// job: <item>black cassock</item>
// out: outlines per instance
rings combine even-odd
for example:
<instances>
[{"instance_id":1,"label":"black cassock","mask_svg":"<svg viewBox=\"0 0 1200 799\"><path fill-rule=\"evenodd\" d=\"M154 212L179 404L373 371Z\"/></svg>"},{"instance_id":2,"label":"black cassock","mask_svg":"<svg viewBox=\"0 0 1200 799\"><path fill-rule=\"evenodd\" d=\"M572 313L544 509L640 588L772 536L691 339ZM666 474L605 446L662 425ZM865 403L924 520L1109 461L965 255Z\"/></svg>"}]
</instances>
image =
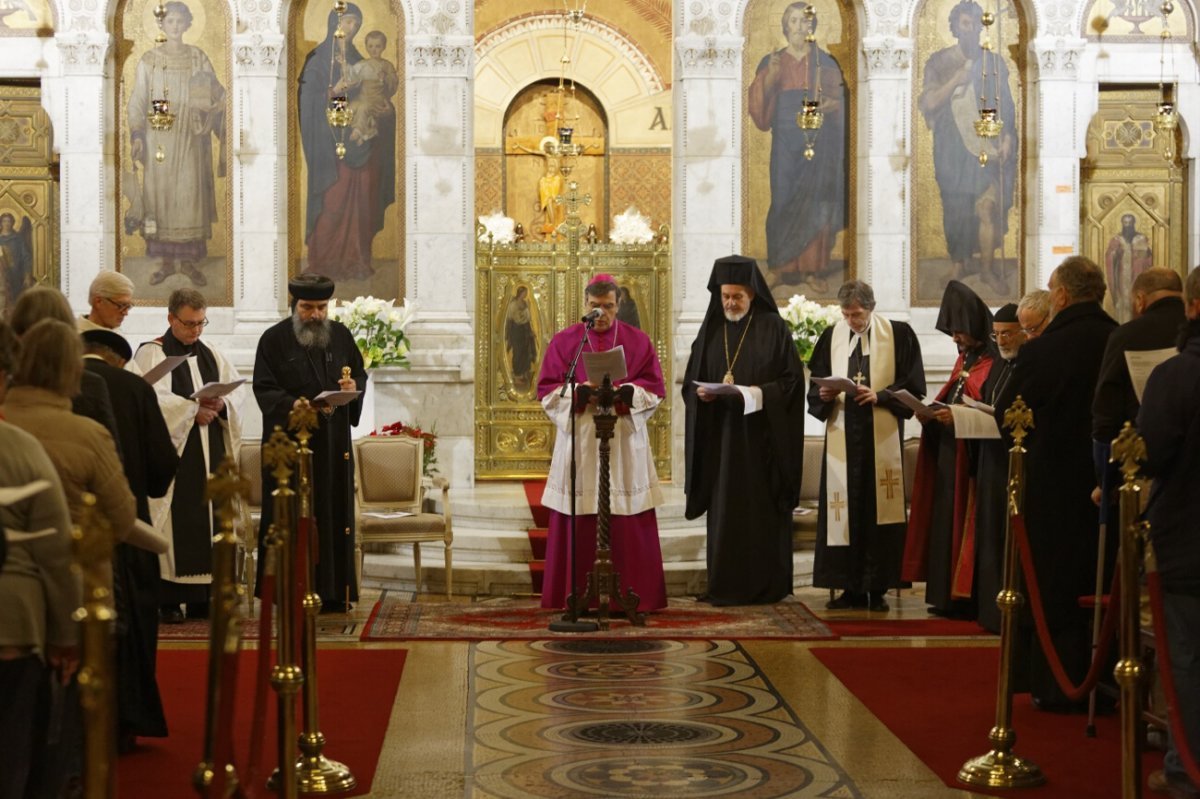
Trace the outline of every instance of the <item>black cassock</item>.
<instances>
[{"instance_id":1,"label":"black cassock","mask_svg":"<svg viewBox=\"0 0 1200 799\"><path fill-rule=\"evenodd\" d=\"M1086 671L1090 651L1089 614L1079 608L1078 597L1094 593L1099 517L1090 495L1097 482L1093 467L1091 405L1108 337L1117 325L1097 303L1077 303L1060 310L1040 337L1023 345L1012 379L996 399L997 422L1003 424L1003 415L1019 394L1032 412L1034 426L1025 440L1024 518L1049 628L1068 675L1078 685ZM1064 703L1036 639L1029 641L1031 621L1025 616L1021 638L1031 645L1028 657L1020 651L1014 656L1016 691L1031 690L1035 698L1051 705ZM1108 546L1107 559L1111 564L1116 548Z\"/></svg>"},{"instance_id":2,"label":"black cassock","mask_svg":"<svg viewBox=\"0 0 1200 799\"><path fill-rule=\"evenodd\" d=\"M898 585L906 526L904 522L880 525L876 523L875 454L872 405L861 406L846 397L843 417L846 433L848 503L851 508L848 546L828 546L826 509L822 502L819 512L814 568L814 586L845 590L857 593L886 591ZM891 396L891 392L906 389L915 396L924 397L926 385L919 342L908 323L892 321L895 359L894 384L876 390L880 406L897 417L897 436L903 441L904 420L911 416L911 410ZM822 332L809 363L812 377L828 377L833 373L831 361L833 327ZM815 383L808 388L809 414L824 422L829 418L835 403L822 400ZM870 386L870 356L862 357L858 346L849 356L847 374L864 374L864 384ZM823 457L819 497L826 494L825 461Z\"/></svg>"},{"instance_id":3,"label":"black cassock","mask_svg":"<svg viewBox=\"0 0 1200 799\"><path fill-rule=\"evenodd\" d=\"M114 596L117 609L118 718L121 731L140 736L162 737L167 735L167 725L155 676L158 633L159 558L156 554L125 543L117 543L114 553ZM118 433L124 471L137 504L138 519L150 523L148 498L164 496L175 477L179 459L161 411L155 390L140 376L97 359L85 358L84 363L87 370L103 379L108 388Z\"/></svg>"},{"instance_id":4,"label":"black cassock","mask_svg":"<svg viewBox=\"0 0 1200 799\"><path fill-rule=\"evenodd\" d=\"M793 592L791 531L792 511L798 503L803 444L803 369L786 323L778 314L759 307L756 297L754 313L733 324L712 313L693 346L682 390L687 409L687 519L694 519L707 511L708 596L715 605L730 605L776 602ZM746 332L740 356L735 357L734 374L737 385L761 387L764 408L746 416L741 397L723 397L704 403L696 396L694 381L721 383L727 368L723 339L726 326L731 355Z\"/></svg>"},{"instance_id":5,"label":"black cassock","mask_svg":"<svg viewBox=\"0 0 1200 799\"><path fill-rule=\"evenodd\" d=\"M335 409L331 415L318 414L318 427L309 443L313 453L313 510L318 530L316 590L325 605L344 602L357 599L354 556L355 542L353 459L350 434L352 425L358 422L362 407L362 398ZM343 367L348 366L360 392L366 388L367 376L360 353L350 332L342 324L331 320L331 340L327 349L306 349L297 341L290 316L265 331L259 342L254 365L254 393L263 416L263 441L264 445L277 425L287 431L288 417L296 398L312 399L325 390L338 390ZM259 541L259 579L262 571L266 534L274 516L270 493L277 484L264 458L262 475L264 495Z\"/></svg>"},{"instance_id":6,"label":"black cassock","mask_svg":"<svg viewBox=\"0 0 1200 799\"><path fill-rule=\"evenodd\" d=\"M1008 448L1002 439L980 439L969 442L974 453L973 464L976 479L975 498L975 538L976 576L974 592L977 599L979 625L992 632L999 633L1000 615L996 599L1002 585L1005 535L1007 514ZM1013 375L1016 361L996 359L982 388L983 402L994 407Z\"/></svg>"}]
</instances>

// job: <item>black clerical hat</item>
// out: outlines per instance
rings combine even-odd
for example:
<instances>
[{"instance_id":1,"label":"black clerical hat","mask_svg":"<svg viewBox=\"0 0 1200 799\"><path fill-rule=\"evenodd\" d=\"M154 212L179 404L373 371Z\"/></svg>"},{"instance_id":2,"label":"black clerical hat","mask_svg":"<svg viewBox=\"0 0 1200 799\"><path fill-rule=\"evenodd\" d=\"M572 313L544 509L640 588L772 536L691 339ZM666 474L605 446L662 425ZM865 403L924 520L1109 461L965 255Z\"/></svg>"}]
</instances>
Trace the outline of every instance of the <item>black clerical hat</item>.
<instances>
[{"instance_id":1,"label":"black clerical hat","mask_svg":"<svg viewBox=\"0 0 1200 799\"><path fill-rule=\"evenodd\" d=\"M1009 323L1015 323L1019 321L1017 315L1018 305L1014 303L1008 303L997 310L994 316L994 322Z\"/></svg>"},{"instance_id":2,"label":"black clerical hat","mask_svg":"<svg viewBox=\"0 0 1200 799\"><path fill-rule=\"evenodd\" d=\"M112 330L106 329L92 329L83 332L81 336L86 344L96 345L109 349L120 358L126 361L131 360L133 354L131 346L124 337Z\"/></svg>"},{"instance_id":3,"label":"black clerical hat","mask_svg":"<svg viewBox=\"0 0 1200 799\"><path fill-rule=\"evenodd\" d=\"M985 341L989 338L993 317L986 304L973 290L960 281L950 280L945 288L935 328L946 335L951 335L955 332L967 333L977 341Z\"/></svg>"},{"instance_id":4,"label":"black clerical hat","mask_svg":"<svg viewBox=\"0 0 1200 799\"><path fill-rule=\"evenodd\" d=\"M739 255L731 255L715 260L707 287L713 296L710 305L710 313L723 314L720 299L721 286L729 284L748 286L754 291L755 297L752 304L766 311L778 313L778 309L769 287L759 268L755 259Z\"/></svg>"},{"instance_id":5,"label":"black clerical hat","mask_svg":"<svg viewBox=\"0 0 1200 799\"><path fill-rule=\"evenodd\" d=\"M305 273L290 279L288 283L288 289L293 298L297 300L318 301L331 299L335 289L335 283L329 278L318 274Z\"/></svg>"}]
</instances>

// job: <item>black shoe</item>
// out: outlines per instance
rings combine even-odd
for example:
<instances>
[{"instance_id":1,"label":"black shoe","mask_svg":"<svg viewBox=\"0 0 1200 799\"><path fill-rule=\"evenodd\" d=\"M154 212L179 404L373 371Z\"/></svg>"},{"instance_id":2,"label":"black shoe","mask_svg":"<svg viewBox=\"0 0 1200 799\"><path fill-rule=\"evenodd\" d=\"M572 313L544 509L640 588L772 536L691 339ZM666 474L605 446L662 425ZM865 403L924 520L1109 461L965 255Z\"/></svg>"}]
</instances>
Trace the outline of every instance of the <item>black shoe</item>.
<instances>
[{"instance_id":1,"label":"black shoe","mask_svg":"<svg viewBox=\"0 0 1200 799\"><path fill-rule=\"evenodd\" d=\"M867 595L853 592L847 590L842 592L838 597L826 603L826 608L832 610L850 609L852 608L857 609L866 608L868 605Z\"/></svg>"},{"instance_id":2,"label":"black shoe","mask_svg":"<svg viewBox=\"0 0 1200 799\"><path fill-rule=\"evenodd\" d=\"M868 610L876 612L887 612L890 608L884 597L883 593L870 592L868 595Z\"/></svg>"},{"instance_id":3,"label":"black shoe","mask_svg":"<svg viewBox=\"0 0 1200 799\"><path fill-rule=\"evenodd\" d=\"M184 622L185 618L184 614L179 606L165 606L160 608L159 614L160 622L167 624L180 624Z\"/></svg>"}]
</instances>

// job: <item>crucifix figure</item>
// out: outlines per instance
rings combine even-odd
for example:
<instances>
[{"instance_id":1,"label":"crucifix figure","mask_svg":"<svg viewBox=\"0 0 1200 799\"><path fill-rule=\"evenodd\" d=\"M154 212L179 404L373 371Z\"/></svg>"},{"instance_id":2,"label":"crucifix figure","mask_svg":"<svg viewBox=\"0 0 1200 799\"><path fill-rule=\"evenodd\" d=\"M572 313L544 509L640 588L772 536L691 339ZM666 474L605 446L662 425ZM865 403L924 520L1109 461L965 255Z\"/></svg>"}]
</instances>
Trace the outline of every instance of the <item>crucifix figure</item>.
<instances>
[{"instance_id":1,"label":"crucifix figure","mask_svg":"<svg viewBox=\"0 0 1200 799\"><path fill-rule=\"evenodd\" d=\"M841 521L841 510L846 507L846 502L840 498L840 492L835 492L833 496L833 500L829 502L829 508L834 512L836 521Z\"/></svg>"},{"instance_id":2,"label":"crucifix figure","mask_svg":"<svg viewBox=\"0 0 1200 799\"><path fill-rule=\"evenodd\" d=\"M899 485L899 479L895 476L893 468L886 468L884 477L879 480L879 484L886 489L886 495L888 499L893 499L895 490Z\"/></svg>"}]
</instances>

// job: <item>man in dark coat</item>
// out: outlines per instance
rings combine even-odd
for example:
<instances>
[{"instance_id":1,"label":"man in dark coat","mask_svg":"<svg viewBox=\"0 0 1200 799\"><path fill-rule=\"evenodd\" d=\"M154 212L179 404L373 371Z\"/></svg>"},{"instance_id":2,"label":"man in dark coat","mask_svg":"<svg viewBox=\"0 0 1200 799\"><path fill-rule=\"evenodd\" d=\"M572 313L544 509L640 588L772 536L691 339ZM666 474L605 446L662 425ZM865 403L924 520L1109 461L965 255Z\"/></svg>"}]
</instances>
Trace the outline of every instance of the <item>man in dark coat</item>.
<instances>
[{"instance_id":1,"label":"man in dark coat","mask_svg":"<svg viewBox=\"0 0 1200 799\"><path fill-rule=\"evenodd\" d=\"M923 426L915 474L902 575L905 580L926 580L925 601L930 605L929 612L946 617L974 618L977 612L974 597L975 544L969 522L974 482L967 439L957 438L951 409L939 408ZM967 285L952 279L945 288L936 328L953 339L959 353L948 380L935 399L948 406L963 404L964 398L982 401L982 389L996 356L990 340L993 317L986 305Z\"/></svg>"},{"instance_id":2,"label":"man in dark coat","mask_svg":"<svg viewBox=\"0 0 1200 799\"><path fill-rule=\"evenodd\" d=\"M1024 345L1012 379L1000 394L995 408L998 422L1019 394L1032 412L1034 426L1025 441L1024 515L1046 619L1055 647L1070 678L1078 685L1086 673L1090 650L1088 615L1078 607L1078 597L1094 593L1098 534L1096 509L1091 497L1094 486L1091 405L1107 341L1117 324L1101 308L1106 288L1100 267L1083 256L1070 256L1050 275L1051 321L1040 336ZM1036 706L1056 710L1079 710L1081 705L1069 703L1057 686L1038 641L1031 640L1028 655L1017 658L1017 690L1031 690ZM1027 621L1021 625L1024 639L1033 633ZM1027 685L1020 679L1027 674Z\"/></svg>"},{"instance_id":3,"label":"man in dark coat","mask_svg":"<svg viewBox=\"0 0 1200 799\"><path fill-rule=\"evenodd\" d=\"M974 516L967 521L973 525L976 576L974 594L977 600L979 624L989 631L999 633L1001 616L995 600L1002 587L1005 536L1007 519L1008 451L1002 439L980 439L971 442L975 492ZM1019 321L1017 304L1009 303L998 310L993 318L992 333L999 357L994 363L982 388L982 401L992 407L1011 379L1026 336Z\"/></svg>"},{"instance_id":4,"label":"man in dark coat","mask_svg":"<svg viewBox=\"0 0 1200 799\"><path fill-rule=\"evenodd\" d=\"M136 736L166 737L167 727L155 675L158 635L159 558L155 553L119 542L114 551L114 590L118 613L117 636L119 749L129 750ZM123 368L133 355L129 343L119 334L109 329L94 329L82 332L85 348L84 368L103 379L111 396L123 459L124 472L137 503L138 519L150 524L149 498L164 496L176 474L179 459L161 411L155 390L140 376Z\"/></svg>"},{"instance_id":5,"label":"man in dark coat","mask_svg":"<svg viewBox=\"0 0 1200 799\"><path fill-rule=\"evenodd\" d=\"M367 379L362 357L348 328L328 318L328 303L334 292L334 282L320 275L304 274L289 281L293 314L265 331L259 342L255 359L253 385L255 396L263 415L263 441L265 445L277 425L287 431L288 416L301 397L313 400L325 390L365 391ZM309 444L313 452L313 511L318 531L317 548L316 590L322 601L322 612L346 612L357 596L354 554L355 536L353 466L351 427L358 422L362 407L362 396L336 408L317 402L319 424ZM276 482L264 459L263 469L264 503L259 536L259 579L264 561L263 548L273 516L273 506L268 497ZM342 368L350 367L350 377L342 378Z\"/></svg>"},{"instance_id":6,"label":"man in dark coat","mask_svg":"<svg viewBox=\"0 0 1200 799\"><path fill-rule=\"evenodd\" d=\"M1145 473L1154 477L1147 514L1162 587L1168 651L1178 699L1177 709L1185 731L1187 748L1195 756L1200 754L1200 527L1200 493L1196 489L1200 468L1200 386L1200 266L1189 273L1186 286L1186 324L1179 335L1179 354L1158 366L1148 379L1137 423L1146 445ZM1177 742L1169 728L1163 771L1150 774L1149 784L1152 790L1170 789L1172 796L1200 796L1200 788L1190 780L1181 761Z\"/></svg>"},{"instance_id":7,"label":"man in dark coat","mask_svg":"<svg viewBox=\"0 0 1200 799\"><path fill-rule=\"evenodd\" d=\"M840 377L856 382L855 391L822 386L814 381L808 391L809 413L826 424L813 585L843 591L826 605L831 609L862 608L883 612L889 609L883 594L899 584L905 529L902 450L903 423L913 412L893 395L901 388L920 398L926 389L919 341L909 325L873 314L875 299L872 287L860 281L849 281L837 291L844 321L827 328L816 343L810 365L813 378Z\"/></svg>"},{"instance_id":8,"label":"man in dark coat","mask_svg":"<svg viewBox=\"0 0 1200 799\"><path fill-rule=\"evenodd\" d=\"M798 503L803 449L804 373L788 327L780 315L754 259L733 255L716 261L708 283L711 302L692 348L682 391L686 407L686 518L694 519L707 512L708 600L718 605L773 603L792 593L791 513Z\"/></svg>"}]
</instances>

